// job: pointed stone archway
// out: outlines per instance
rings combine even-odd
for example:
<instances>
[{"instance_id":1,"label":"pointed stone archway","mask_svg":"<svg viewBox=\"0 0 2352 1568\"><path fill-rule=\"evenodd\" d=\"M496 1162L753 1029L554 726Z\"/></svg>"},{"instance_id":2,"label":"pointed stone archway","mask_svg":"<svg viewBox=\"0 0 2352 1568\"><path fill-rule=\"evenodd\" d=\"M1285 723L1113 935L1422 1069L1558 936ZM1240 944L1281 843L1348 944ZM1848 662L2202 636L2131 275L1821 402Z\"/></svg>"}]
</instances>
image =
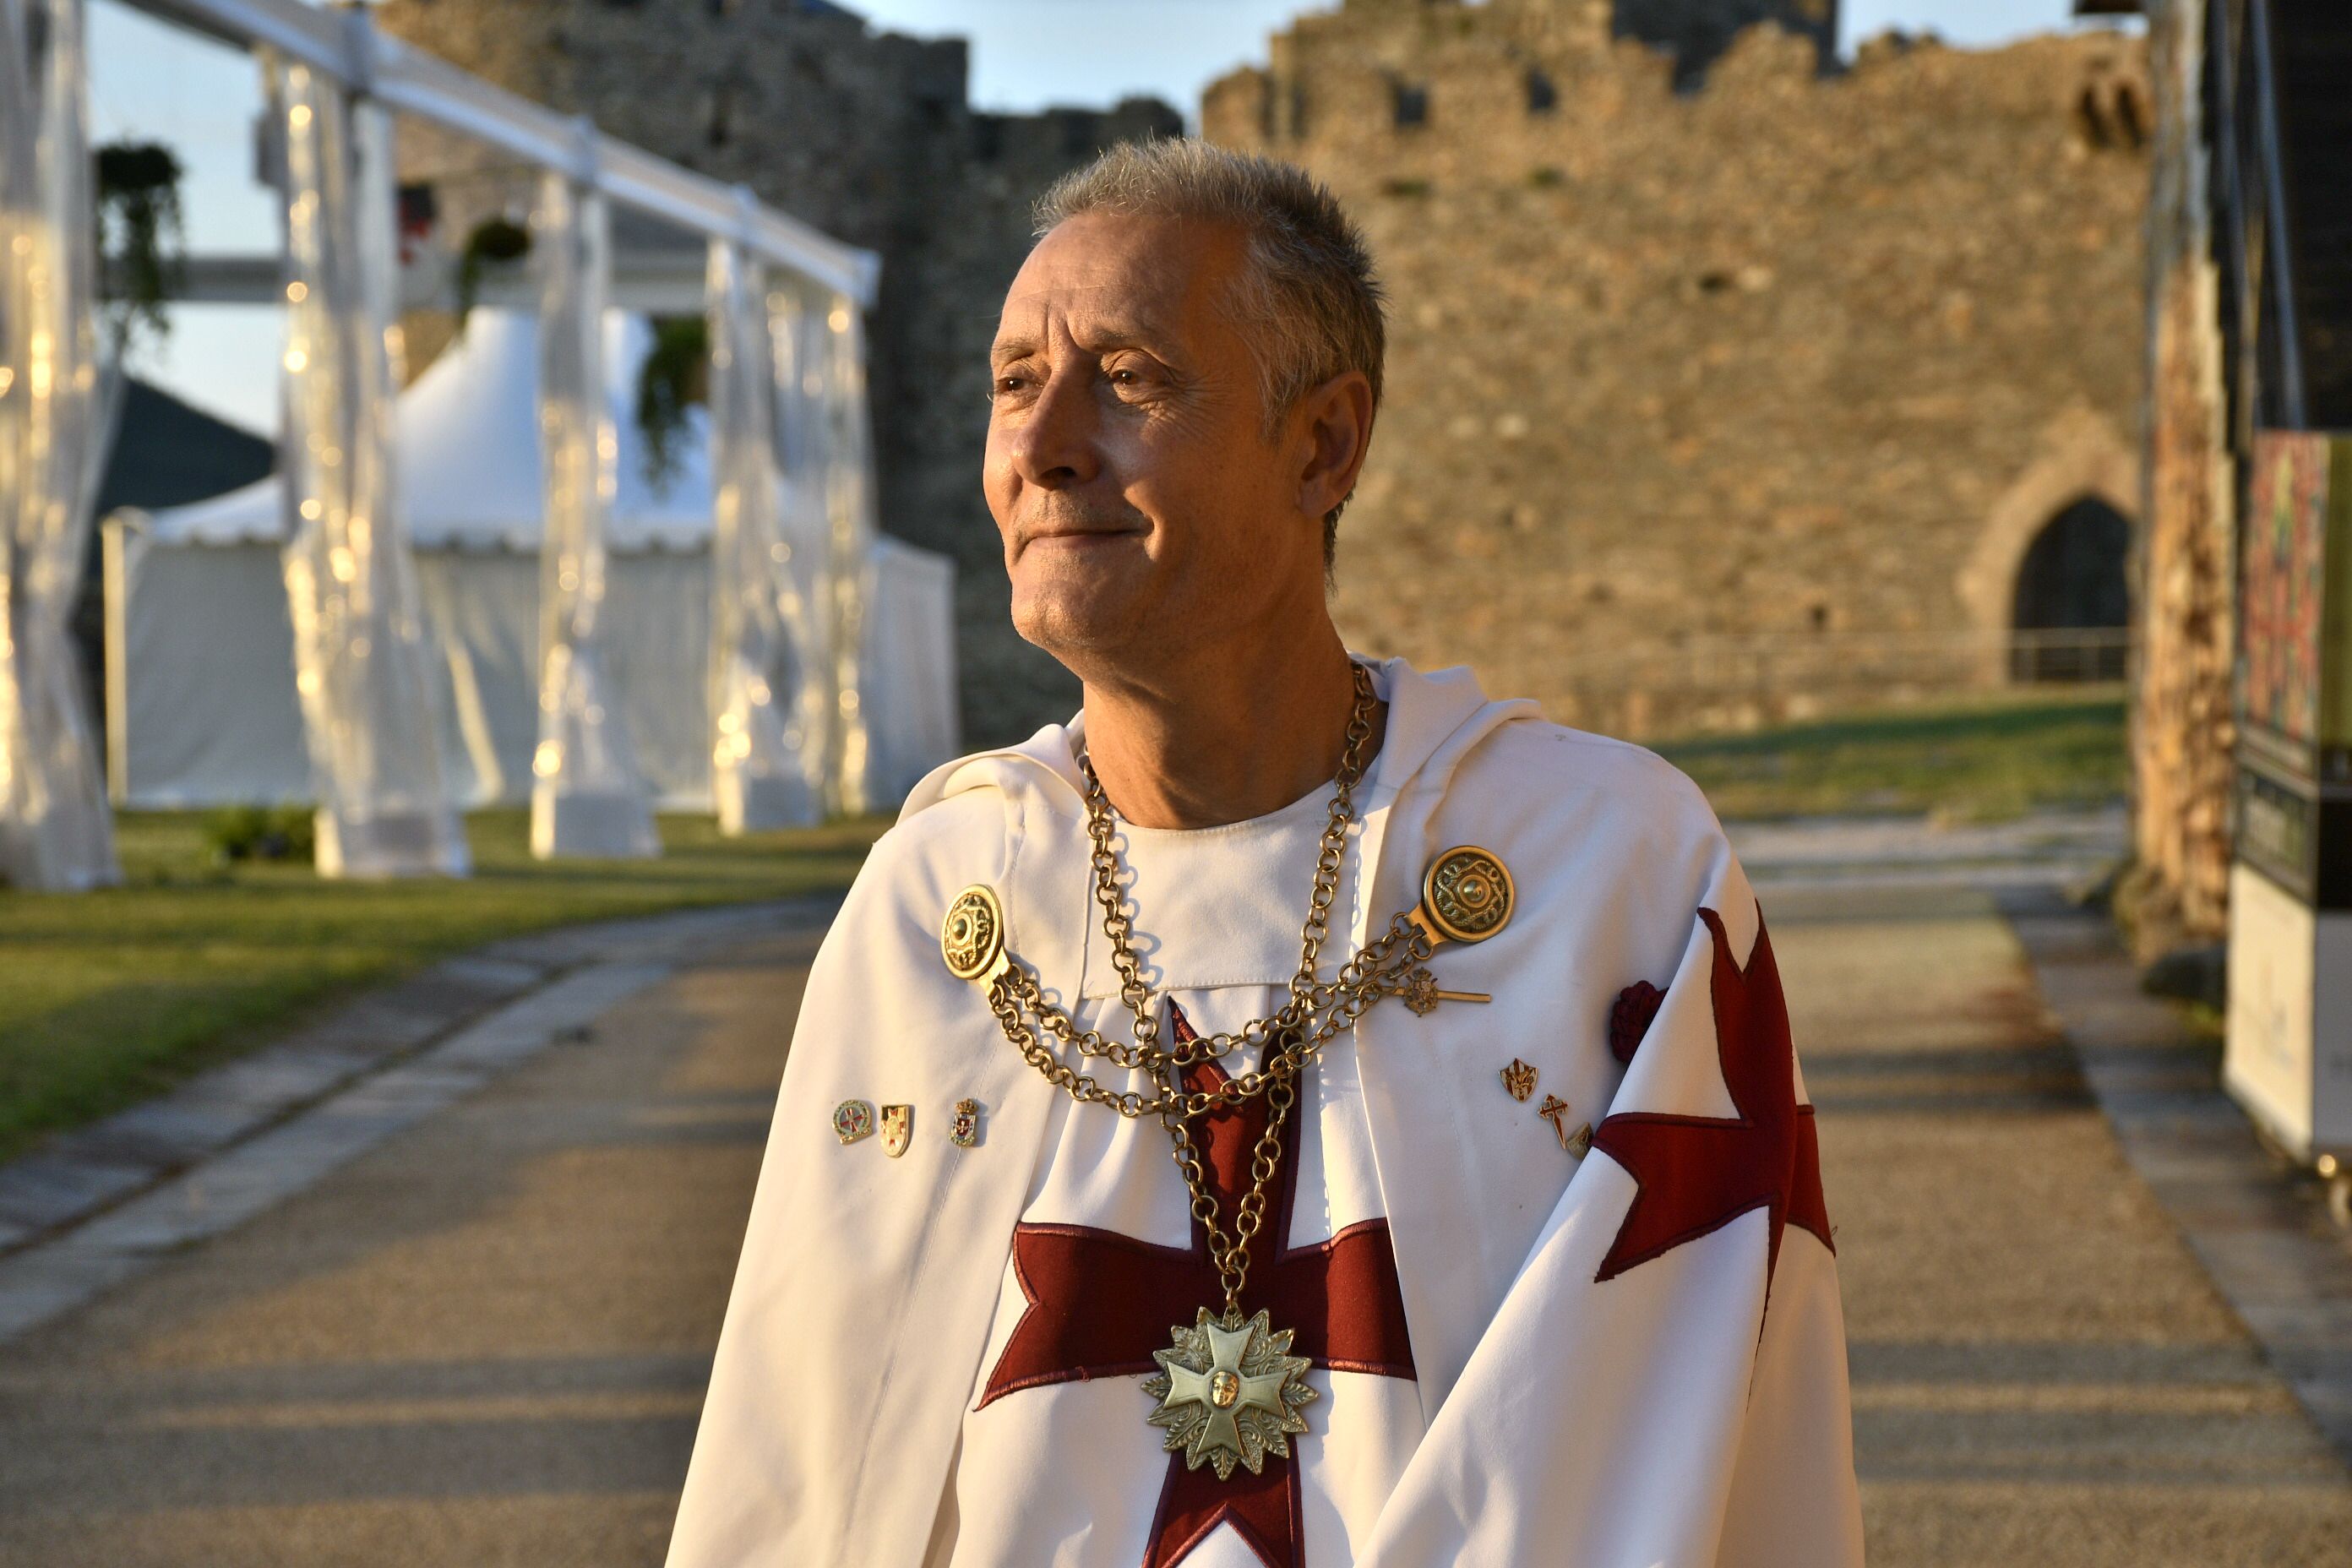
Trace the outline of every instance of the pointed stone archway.
<instances>
[{"instance_id":1,"label":"pointed stone archway","mask_svg":"<svg viewBox=\"0 0 2352 1568\"><path fill-rule=\"evenodd\" d=\"M2085 495L2066 505L2038 531L2019 566L2012 595L2011 628L2018 633L2045 632L2062 635L2045 646L2014 646L2010 661L2010 679L2021 682L2121 681L2126 673L2122 642L2070 642L2063 634L2121 631L2129 627L2130 596L2127 574L2132 525L2124 514L2097 496Z\"/></svg>"},{"instance_id":2,"label":"pointed stone archway","mask_svg":"<svg viewBox=\"0 0 2352 1568\"><path fill-rule=\"evenodd\" d=\"M1954 584L1969 628L1986 637L1977 679L1986 685L2002 684L2015 677L2005 639L2011 631L2088 626L2085 620L2049 620L2049 615L2109 614L2112 584L2095 585L2114 544L2116 522L2124 525L2125 625L2130 609L2129 561L2137 546L2139 477L2138 458L2105 418L2084 408L2063 412L2046 430L2037 457L1996 500Z\"/></svg>"}]
</instances>

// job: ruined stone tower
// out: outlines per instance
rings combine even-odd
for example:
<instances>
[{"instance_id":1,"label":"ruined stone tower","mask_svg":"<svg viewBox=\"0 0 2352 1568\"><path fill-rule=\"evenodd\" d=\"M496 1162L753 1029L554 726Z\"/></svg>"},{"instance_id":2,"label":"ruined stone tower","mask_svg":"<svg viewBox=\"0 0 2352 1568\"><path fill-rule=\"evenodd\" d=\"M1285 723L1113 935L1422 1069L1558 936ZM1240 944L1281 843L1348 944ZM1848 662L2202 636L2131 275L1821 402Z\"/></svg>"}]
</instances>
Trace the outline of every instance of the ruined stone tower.
<instances>
[{"instance_id":1,"label":"ruined stone tower","mask_svg":"<svg viewBox=\"0 0 2352 1568\"><path fill-rule=\"evenodd\" d=\"M1641 46L1633 52L1662 61L1678 89L1695 89L1743 30L1766 23L1807 46L1816 68L1827 68L1834 58L1838 0L1343 0L1329 9L1308 12L1272 40L1269 76L1281 88L1258 107L1265 134L1294 139L1314 133L1313 115L1373 112L1385 106L1402 127L1425 123L1432 85L1426 77L1434 54L1458 68L1474 60L1488 69L1492 109L1546 112L1557 107L1564 81L1562 65L1610 56L1613 45ZM1302 70L1310 59L1318 64L1318 93L1309 95ZM1352 83L1340 80L1342 55L1361 72Z\"/></svg>"}]
</instances>

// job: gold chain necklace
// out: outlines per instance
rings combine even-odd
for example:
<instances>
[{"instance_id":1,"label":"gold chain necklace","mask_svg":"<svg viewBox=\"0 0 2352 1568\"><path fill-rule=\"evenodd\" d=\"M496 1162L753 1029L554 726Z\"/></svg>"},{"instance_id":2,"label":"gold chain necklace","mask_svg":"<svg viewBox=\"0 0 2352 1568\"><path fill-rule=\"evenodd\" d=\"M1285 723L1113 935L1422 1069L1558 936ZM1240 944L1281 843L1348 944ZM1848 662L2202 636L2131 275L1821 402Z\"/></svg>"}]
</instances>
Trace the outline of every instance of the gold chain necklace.
<instances>
[{"instance_id":1,"label":"gold chain necklace","mask_svg":"<svg viewBox=\"0 0 2352 1568\"><path fill-rule=\"evenodd\" d=\"M1252 1031L1271 1029L1275 1018L1255 1020L1236 1035L1219 1035L1199 1042L1202 1052L1156 1053L1159 1019L1131 943L1132 929L1118 883L1118 861L1111 842L1115 825L1111 805L1088 756L1082 756L1097 900L1105 913L1103 925L1122 984L1121 997L1133 1016L1137 1045L1145 1054L1181 1063L1224 1055ZM1350 662L1355 697L1343 738L1343 748L1319 849L1307 915L1302 930L1300 965L1289 984L1293 1008L1310 994L1343 863L1347 833L1354 819L1353 793L1362 775L1363 750L1370 738L1377 698L1367 671ZM1252 1043L1264 1044L1263 1034Z\"/></svg>"},{"instance_id":2,"label":"gold chain necklace","mask_svg":"<svg viewBox=\"0 0 2352 1568\"><path fill-rule=\"evenodd\" d=\"M1282 1129L1295 1100L1295 1078L1305 1063L1297 1016L1316 988L1316 970L1341 869L1348 830L1355 819L1353 801L1377 700L1367 671L1350 661L1354 696L1301 938L1301 959L1285 1007L1236 1031L1161 1050L1157 1046L1159 1017L1150 988L1145 984L1118 879L1113 811L1089 758L1083 758L1097 900L1104 911L1104 929L1122 985L1122 997L1134 1020L1137 1055L1163 1087L1163 1098L1182 1094L1181 1069L1191 1061L1225 1055L1253 1034L1273 1040L1271 1067L1262 1058L1256 1073L1269 1105L1269 1119L1252 1158L1252 1187L1237 1205L1230 1237L1220 1226L1220 1206L1207 1182L1190 1129L1191 1115L1163 1108L1160 1117L1171 1137L1174 1156L1223 1287L1227 1317L1237 1315L1251 1241L1263 1224L1266 1194L1279 1163Z\"/></svg>"},{"instance_id":3,"label":"gold chain necklace","mask_svg":"<svg viewBox=\"0 0 2352 1568\"><path fill-rule=\"evenodd\" d=\"M1112 808L1089 759L1082 759L1095 889L1136 1038L1131 1046L1079 1027L1006 949L1003 910L992 889L969 887L951 902L941 931L942 954L952 974L980 984L1003 1031L1025 1060L1077 1102L1108 1104L1129 1119L1155 1114L1164 1125L1224 1295L1223 1314L1198 1307L1194 1324L1171 1327L1172 1349L1153 1352L1162 1370L1142 1385L1159 1403L1148 1421L1166 1429L1165 1447L1185 1451L1189 1468L1210 1462L1223 1480L1238 1463L1257 1474L1266 1452L1288 1456L1287 1436L1308 1430L1299 1408L1318 1395L1304 1379L1312 1361L1286 1354L1294 1332L1273 1329L1266 1310L1244 1318L1240 1306L1252 1240L1261 1229L1300 1074L1328 1043L1383 996L1399 995L1424 1015L1443 1000L1486 1001L1483 994L1439 991L1424 964L1442 941L1481 942L1504 928L1515 899L1509 873L1490 852L1465 845L1439 855L1424 878L1422 903L1344 963L1330 983L1317 979L1377 700L1367 670L1350 661L1355 692L1288 1000L1274 1013L1234 1030L1160 1047L1160 1024L1118 886ZM1194 1117L1262 1095L1268 1100L1267 1122L1252 1153L1250 1189L1236 1205L1228 1236L1188 1124ZM1186 1091L1181 1069L1246 1045L1265 1048L1258 1065L1212 1090ZM1057 1057L1046 1036L1089 1059L1147 1074L1157 1092L1115 1091Z\"/></svg>"}]
</instances>

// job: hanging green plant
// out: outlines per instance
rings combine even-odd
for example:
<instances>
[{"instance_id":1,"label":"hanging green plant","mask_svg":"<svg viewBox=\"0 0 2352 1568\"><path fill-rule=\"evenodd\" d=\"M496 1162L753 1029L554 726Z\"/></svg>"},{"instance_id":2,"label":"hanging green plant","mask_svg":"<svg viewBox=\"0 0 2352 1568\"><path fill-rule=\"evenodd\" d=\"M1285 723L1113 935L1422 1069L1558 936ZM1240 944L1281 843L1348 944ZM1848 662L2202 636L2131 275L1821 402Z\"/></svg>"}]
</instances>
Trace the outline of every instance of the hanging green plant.
<instances>
[{"instance_id":1,"label":"hanging green plant","mask_svg":"<svg viewBox=\"0 0 2352 1568\"><path fill-rule=\"evenodd\" d=\"M163 303L180 281L184 251L180 187L184 169L172 149L163 143L125 142L106 143L94 149L94 212L100 265L115 289L105 313L115 355L125 353L142 331L161 340L171 330Z\"/></svg>"},{"instance_id":2,"label":"hanging green plant","mask_svg":"<svg viewBox=\"0 0 2352 1568\"><path fill-rule=\"evenodd\" d=\"M638 373L635 415L645 441L646 478L656 484L664 483L676 473L677 462L677 438L684 427L688 406L707 403L709 343L706 319L702 315L653 318L653 343Z\"/></svg>"},{"instance_id":3,"label":"hanging green plant","mask_svg":"<svg viewBox=\"0 0 2352 1568\"><path fill-rule=\"evenodd\" d=\"M645 442L645 476L656 485L676 475L678 460L677 438L686 426L688 409L708 399L709 338L705 318L698 315L652 318L653 344L638 372L634 414ZM518 262L530 255L533 240L527 226L500 216L482 221L470 231L460 252L456 288L459 332L477 300L484 270L490 265Z\"/></svg>"},{"instance_id":4,"label":"hanging green plant","mask_svg":"<svg viewBox=\"0 0 2352 1568\"><path fill-rule=\"evenodd\" d=\"M518 262L530 254L533 237L526 226L502 215L479 222L468 234L460 253L456 284L457 329L461 334L467 316L476 303L484 269L488 265Z\"/></svg>"}]
</instances>

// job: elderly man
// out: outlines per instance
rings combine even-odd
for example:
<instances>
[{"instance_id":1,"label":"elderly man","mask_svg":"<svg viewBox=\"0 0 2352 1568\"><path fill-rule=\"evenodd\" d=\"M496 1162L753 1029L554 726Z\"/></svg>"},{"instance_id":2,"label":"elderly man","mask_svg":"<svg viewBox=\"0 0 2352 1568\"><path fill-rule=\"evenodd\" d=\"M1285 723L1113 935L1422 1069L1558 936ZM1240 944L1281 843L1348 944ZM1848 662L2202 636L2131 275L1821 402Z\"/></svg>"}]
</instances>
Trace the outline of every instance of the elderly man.
<instances>
[{"instance_id":1,"label":"elderly man","mask_svg":"<svg viewBox=\"0 0 2352 1568\"><path fill-rule=\"evenodd\" d=\"M1862 1561L1832 1238L1771 948L1755 900L1704 799L1657 757L1485 698L1468 676L1351 657L1325 606L1336 525L1365 458L1381 388L1382 309L1363 240L1327 191L1290 166L1178 140L1118 148L1051 190L997 332L984 487L1003 542L1018 628L1081 678L1081 717L934 773L873 852L811 973L676 1531L672 1565L1110 1565L1566 1564L1577 1568L1843 1568Z\"/></svg>"}]
</instances>

